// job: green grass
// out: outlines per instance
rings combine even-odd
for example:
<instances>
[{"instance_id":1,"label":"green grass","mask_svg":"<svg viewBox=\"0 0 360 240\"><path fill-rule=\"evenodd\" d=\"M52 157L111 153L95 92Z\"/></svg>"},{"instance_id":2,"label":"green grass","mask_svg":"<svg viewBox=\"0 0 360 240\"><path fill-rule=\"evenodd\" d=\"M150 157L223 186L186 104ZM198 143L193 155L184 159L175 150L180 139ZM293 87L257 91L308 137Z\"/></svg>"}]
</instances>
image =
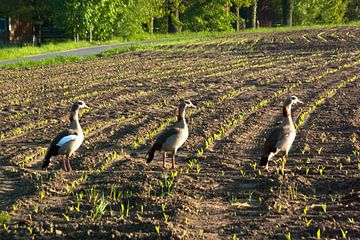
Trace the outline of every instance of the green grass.
<instances>
[{"instance_id":1,"label":"green grass","mask_svg":"<svg viewBox=\"0 0 360 240\"><path fill-rule=\"evenodd\" d=\"M92 43L84 41L80 41L77 43L71 41L56 43L52 43L44 44L40 47L27 46L23 47L11 47L0 49L0 60L9 60L28 56L41 54L74 49L95 46L111 44L128 42L129 41L157 40L162 40L175 39L173 40L188 38L203 38L223 35L228 33L208 32L198 32L200 33L182 32L184 33L170 34L156 34L152 35L148 34L143 34L126 40L122 38L115 38L111 40L102 42L98 42L94 41Z\"/></svg>"},{"instance_id":2,"label":"green grass","mask_svg":"<svg viewBox=\"0 0 360 240\"><path fill-rule=\"evenodd\" d=\"M229 32L184 32L173 34L146 34L138 35L132 38L128 39L119 38L115 38L111 40L103 42L91 42L81 41L77 43L71 41L56 43L52 43L44 44L40 47L27 46L25 47L12 47L0 49L0 60L7 60L19 58L27 56L60 51L69 50L79 48L103 45L109 44L120 43L130 41L153 40L164 40L171 39L175 40L193 38L198 39L202 38L215 37L225 36L230 34L237 33L234 31ZM343 24L337 24L302 26L265 28L251 29L246 29L239 32L239 33L246 32L272 32L281 31L298 30L306 28L324 28L340 26L360 26L360 21Z\"/></svg>"},{"instance_id":3,"label":"green grass","mask_svg":"<svg viewBox=\"0 0 360 240\"><path fill-rule=\"evenodd\" d=\"M310 25L302 25L294 26L288 27L290 26L270 27L272 28L267 27L263 27L255 29L247 29L240 31L243 32L265 32L263 33L273 32L286 31L301 30L311 28L311 29L324 28L329 28L345 26L360 26L360 21L354 21L356 22L352 22L340 24L336 24Z\"/></svg>"},{"instance_id":4,"label":"green grass","mask_svg":"<svg viewBox=\"0 0 360 240\"><path fill-rule=\"evenodd\" d=\"M5 222L10 222L11 220L11 216L5 211L1 211L0 214L0 224L7 223Z\"/></svg>"},{"instance_id":5,"label":"green grass","mask_svg":"<svg viewBox=\"0 0 360 240\"><path fill-rule=\"evenodd\" d=\"M91 46L97 44L91 44L87 42L83 41L81 41L77 43L68 41L69 42L55 43L51 43L45 44L40 47L27 46L25 47L13 47L5 48L0 50L0 60L7 60L14 59L27 56L53 52L73 49Z\"/></svg>"},{"instance_id":6,"label":"green grass","mask_svg":"<svg viewBox=\"0 0 360 240\"><path fill-rule=\"evenodd\" d=\"M35 61L29 60L4 65L0 65L0 68L10 69L14 69L22 67L28 67L75 62L76 62L119 54L124 52L146 50L159 50L162 46L166 46L176 44L182 44L191 43L204 40L215 37L222 37L234 34L240 34L246 32L271 32L286 31L299 30L307 28L329 28L343 26L360 26L360 21L339 25L339 24L300 26L269 28L247 29L237 32L233 31L229 32L199 32L195 33L191 32L183 32L175 34L153 34L155 35L144 34L128 40L130 41L153 40L157 40L151 43L139 42L135 42L130 45L108 50L97 55L87 56L78 56L74 55L70 56L63 56ZM125 42L127 41L121 38L117 38L106 42L96 42L90 43L83 41L78 43L70 42L42 45L44 46L38 47L7 48L0 50L0 60L7 60L37 54L66 50L77 48Z\"/></svg>"},{"instance_id":7,"label":"green grass","mask_svg":"<svg viewBox=\"0 0 360 240\"><path fill-rule=\"evenodd\" d=\"M33 67L37 66L50 65L66 63L77 62L87 60L95 59L97 57L93 55L91 56L84 56L70 55L68 56L59 56L52 58L43 59L39 60L28 60L20 61L15 63L11 63L3 65L0 65L0 70L1 68L6 69L15 69L25 67Z\"/></svg>"},{"instance_id":8,"label":"green grass","mask_svg":"<svg viewBox=\"0 0 360 240\"><path fill-rule=\"evenodd\" d=\"M144 43L140 42L129 45L111 49L100 53L96 55L84 56L71 55L65 56L58 56L53 58L49 58L40 60L26 60L8 64L0 65L0 69L15 69L23 67L31 67L47 65L66 63L77 62L81 61L94 59L98 57L106 57L115 55L120 54L125 52L138 51L160 50L162 46L166 46L176 44L185 43L189 43L201 40L207 38L207 36L218 36L218 33L214 34L207 35L203 34L195 36L189 37L181 37L168 39L164 39L151 43Z\"/></svg>"}]
</instances>

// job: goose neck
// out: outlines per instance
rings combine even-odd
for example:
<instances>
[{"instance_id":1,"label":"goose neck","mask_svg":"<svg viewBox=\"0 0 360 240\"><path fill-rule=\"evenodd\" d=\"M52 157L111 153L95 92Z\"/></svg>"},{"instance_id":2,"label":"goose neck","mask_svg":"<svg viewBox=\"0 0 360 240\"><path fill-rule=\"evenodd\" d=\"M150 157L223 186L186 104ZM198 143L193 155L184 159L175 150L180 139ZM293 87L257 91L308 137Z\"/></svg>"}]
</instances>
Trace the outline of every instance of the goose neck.
<instances>
[{"instance_id":1,"label":"goose neck","mask_svg":"<svg viewBox=\"0 0 360 240\"><path fill-rule=\"evenodd\" d=\"M284 125L290 125L290 127L294 127L293 121L291 115L291 106L293 105L289 104L287 106L286 104L283 108Z\"/></svg>"},{"instance_id":2,"label":"goose neck","mask_svg":"<svg viewBox=\"0 0 360 240\"><path fill-rule=\"evenodd\" d=\"M177 117L178 123L182 123L185 127L186 126L185 113L185 111L186 107L184 106L180 106L178 110L178 115Z\"/></svg>"},{"instance_id":3,"label":"goose neck","mask_svg":"<svg viewBox=\"0 0 360 240\"><path fill-rule=\"evenodd\" d=\"M81 129L79 121L79 111L77 110L73 111L71 111L70 116L70 129L78 129L82 130Z\"/></svg>"}]
</instances>

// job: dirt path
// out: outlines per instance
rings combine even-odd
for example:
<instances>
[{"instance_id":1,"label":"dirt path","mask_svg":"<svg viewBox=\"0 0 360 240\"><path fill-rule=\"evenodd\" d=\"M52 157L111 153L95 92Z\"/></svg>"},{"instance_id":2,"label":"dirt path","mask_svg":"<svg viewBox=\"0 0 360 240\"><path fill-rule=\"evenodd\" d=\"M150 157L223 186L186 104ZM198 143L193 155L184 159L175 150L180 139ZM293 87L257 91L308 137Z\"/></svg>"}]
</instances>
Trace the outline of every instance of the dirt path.
<instances>
[{"instance_id":1,"label":"dirt path","mask_svg":"<svg viewBox=\"0 0 360 240\"><path fill-rule=\"evenodd\" d=\"M125 47L141 44L149 44L158 43L163 41L165 40L147 40L147 41L125 42L126 43L111 44L99 46L87 47L75 49L61 51L49 53L41 54L14 59L8 60L4 60L0 61L0 66L3 65L19 62L24 61L35 61L45 59L53 58L61 56L85 56L96 55L102 52L112 49L116 48Z\"/></svg>"}]
</instances>

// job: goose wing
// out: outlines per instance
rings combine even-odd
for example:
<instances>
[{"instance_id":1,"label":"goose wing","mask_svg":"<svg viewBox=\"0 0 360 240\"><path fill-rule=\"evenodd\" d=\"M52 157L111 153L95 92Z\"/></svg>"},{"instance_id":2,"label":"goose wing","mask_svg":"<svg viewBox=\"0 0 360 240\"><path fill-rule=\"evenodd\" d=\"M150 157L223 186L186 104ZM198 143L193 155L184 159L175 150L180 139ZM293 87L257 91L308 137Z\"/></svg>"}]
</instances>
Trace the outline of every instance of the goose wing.
<instances>
[{"instance_id":1,"label":"goose wing","mask_svg":"<svg viewBox=\"0 0 360 240\"><path fill-rule=\"evenodd\" d=\"M67 129L61 132L55 137L51 143L51 146L61 146L65 143L73 140L78 136L78 132L75 130L71 129Z\"/></svg>"},{"instance_id":2,"label":"goose wing","mask_svg":"<svg viewBox=\"0 0 360 240\"><path fill-rule=\"evenodd\" d=\"M268 155L272 152L276 152L277 148L282 145L282 142L286 141L286 139L289 135L290 137L291 132L289 127L281 126L274 129L273 130L266 139L262 152L263 156Z\"/></svg>"},{"instance_id":3,"label":"goose wing","mask_svg":"<svg viewBox=\"0 0 360 240\"><path fill-rule=\"evenodd\" d=\"M48 167L50 162L50 158L59 154L59 150L62 145L67 142L70 141L74 140L78 135L77 131L70 129L66 129L58 134L52 141L46 153L42 167L42 169L44 169Z\"/></svg>"},{"instance_id":4,"label":"goose wing","mask_svg":"<svg viewBox=\"0 0 360 240\"><path fill-rule=\"evenodd\" d=\"M147 163L149 163L153 160L155 152L156 151L161 150L162 146L166 141L170 137L180 133L180 129L179 129L175 127L165 129L162 133L161 132L158 136L155 142L151 148L148 152L148 156Z\"/></svg>"},{"instance_id":5,"label":"goose wing","mask_svg":"<svg viewBox=\"0 0 360 240\"><path fill-rule=\"evenodd\" d=\"M180 129L175 127L165 129L162 133L161 132L158 136L155 142L154 146L156 146L156 150L160 150L163 143L165 143L167 139L174 135L178 134L180 133Z\"/></svg>"}]
</instances>

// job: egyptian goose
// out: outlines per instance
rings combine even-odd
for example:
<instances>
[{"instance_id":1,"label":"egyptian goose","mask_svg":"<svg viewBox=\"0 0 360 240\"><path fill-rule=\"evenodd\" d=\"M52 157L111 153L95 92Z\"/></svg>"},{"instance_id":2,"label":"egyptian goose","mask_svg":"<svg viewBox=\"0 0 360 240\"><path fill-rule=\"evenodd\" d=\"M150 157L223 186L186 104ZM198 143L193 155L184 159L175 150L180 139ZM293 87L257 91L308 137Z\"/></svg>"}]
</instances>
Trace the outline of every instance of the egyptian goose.
<instances>
[{"instance_id":1,"label":"egyptian goose","mask_svg":"<svg viewBox=\"0 0 360 240\"><path fill-rule=\"evenodd\" d=\"M180 100L180 104L178 110L178 118L176 123L172 126L166 129L161 133L158 136L154 144L150 150L149 149L147 163L149 163L153 160L155 152L159 151L163 152L163 168L167 167L166 166L166 154L169 153L172 155L172 168L175 168L175 158L177 151L185 142L189 136L189 132L187 124L185 118L185 111L187 107L195 107L190 100Z\"/></svg>"},{"instance_id":2,"label":"egyptian goose","mask_svg":"<svg viewBox=\"0 0 360 240\"><path fill-rule=\"evenodd\" d=\"M260 166L265 166L265 169L268 170L268 163L271 159L273 157L279 153L285 153L282 164L282 170L284 167L285 161L285 156L287 156L291 146L292 145L296 135L296 131L291 116L291 108L293 104L304 103L295 96L289 96L285 101L283 107L283 115L284 119L282 125L272 130L271 134L267 138L262 150L262 158L261 156Z\"/></svg>"},{"instance_id":3,"label":"egyptian goose","mask_svg":"<svg viewBox=\"0 0 360 240\"><path fill-rule=\"evenodd\" d=\"M82 101L77 101L72 105L70 117L70 124L69 128L63 131L56 136L52 141L46 153L42 167L42 169L46 169L49 165L51 157L59 155L63 155L67 157L65 158L62 159L62 167L64 171L72 171L69 159L72 154L80 147L84 139L83 132L79 122L79 110L85 108L90 108Z\"/></svg>"}]
</instances>

